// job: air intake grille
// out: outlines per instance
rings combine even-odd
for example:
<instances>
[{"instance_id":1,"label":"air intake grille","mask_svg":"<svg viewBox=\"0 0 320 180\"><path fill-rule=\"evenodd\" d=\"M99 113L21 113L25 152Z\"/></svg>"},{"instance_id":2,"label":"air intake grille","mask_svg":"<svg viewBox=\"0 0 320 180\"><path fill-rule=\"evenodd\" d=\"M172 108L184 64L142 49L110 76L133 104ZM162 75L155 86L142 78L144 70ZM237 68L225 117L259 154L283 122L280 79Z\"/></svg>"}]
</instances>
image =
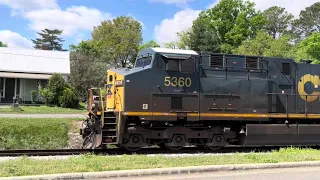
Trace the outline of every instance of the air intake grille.
<instances>
[{"instance_id":1,"label":"air intake grille","mask_svg":"<svg viewBox=\"0 0 320 180\"><path fill-rule=\"evenodd\" d=\"M257 57L246 57L246 67L252 69L257 69L258 67L258 62L259 62Z\"/></svg>"},{"instance_id":2,"label":"air intake grille","mask_svg":"<svg viewBox=\"0 0 320 180\"><path fill-rule=\"evenodd\" d=\"M223 67L224 65L224 59L223 55L211 55L211 59L210 64L211 67Z\"/></svg>"}]
</instances>

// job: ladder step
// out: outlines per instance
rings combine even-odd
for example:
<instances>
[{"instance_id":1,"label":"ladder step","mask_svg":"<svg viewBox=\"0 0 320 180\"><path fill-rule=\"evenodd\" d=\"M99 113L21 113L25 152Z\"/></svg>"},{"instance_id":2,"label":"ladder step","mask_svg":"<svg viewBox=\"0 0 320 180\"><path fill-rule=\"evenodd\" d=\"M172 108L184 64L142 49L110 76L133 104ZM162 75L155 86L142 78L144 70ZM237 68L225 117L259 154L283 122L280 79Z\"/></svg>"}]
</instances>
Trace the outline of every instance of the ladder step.
<instances>
[{"instance_id":1,"label":"ladder step","mask_svg":"<svg viewBox=\"0 0 320 180\"><path fill-rule=\"evenodd\" d=\"M116 138L118 136L103 136L103 138Z\"/></svg>"},{"instance_id":2,"label":"ladder step","mask_svg":"<svg viewBox=\"0 0 320 180\"><path fill-rule=\"evenodd\" d=\"M116 129L102 129L103 132L114 131L116 131Z\"/></svg>"},{"instance_id":3,"label":"ladder step","mask_svg":"<svg viewBox=\"0 0 320 180\"><path fill-rule=\"evenodd\" d=\"M116 123L103 123L106 125L116 125Z\"/></svg>"},{"instance_id":4,"label":"ladder step","mask_svg":"<svg viewBox=\"0 0 320 180\"><path fill-rule=\"evenodd\" d=\"M116 117L103 117L106 119L116 119Z\"/></svg>"}]
</instances>

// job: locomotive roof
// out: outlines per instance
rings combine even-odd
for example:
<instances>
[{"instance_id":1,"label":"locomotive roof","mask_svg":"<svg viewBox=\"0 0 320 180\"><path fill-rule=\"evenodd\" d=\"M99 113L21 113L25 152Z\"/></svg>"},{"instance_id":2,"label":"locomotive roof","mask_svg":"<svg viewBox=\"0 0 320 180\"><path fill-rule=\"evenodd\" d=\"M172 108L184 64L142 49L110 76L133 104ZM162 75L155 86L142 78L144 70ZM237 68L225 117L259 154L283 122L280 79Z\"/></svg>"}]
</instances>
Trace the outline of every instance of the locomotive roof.
<instances>
[{"instance_id":1,"label":"locomotive roof","mask_svg":"<svg viewBox=\"0 0 320 180\"><path fill-rule=\"evenodd\" d=\"M177 49L161 48L151 48L153 51L161 53L179 54L194 55L199 55L196 51L190 50L183 50Z\"/></svg>"}]
</instances>

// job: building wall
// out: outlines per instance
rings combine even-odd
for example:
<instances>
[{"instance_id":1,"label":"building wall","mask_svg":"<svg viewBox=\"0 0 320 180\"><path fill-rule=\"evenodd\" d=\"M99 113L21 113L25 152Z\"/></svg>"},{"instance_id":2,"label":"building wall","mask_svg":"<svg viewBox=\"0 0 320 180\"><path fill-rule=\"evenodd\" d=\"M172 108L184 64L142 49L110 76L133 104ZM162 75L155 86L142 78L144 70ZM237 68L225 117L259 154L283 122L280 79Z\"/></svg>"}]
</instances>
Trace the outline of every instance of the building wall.
<instances>
[{"instance_id":1,"label":"building wall","mask_svg":"<svg viewBox=\"0 0 320 180\"><path fill-rule=\"evenodd\" d=\"M46 87L47 81L49 80L45 80L27 79L20 79L20 93L19 95L22 101L23 102L25 103L32 102L31 94L31 90L32 92L34 90L38 92L38 88L39 84L40 83L42 87ZM43 101L43 98L39 96L41 95L39 93L38 96L37 101Z\"/></svg>"},{"instance_id":2,"label":"building wall","mask_svg":"<svg viewBox=\"0 0 320 180\"><path fill-rule=\"evenodd\" d=\"M45 86L48 80L54 73L58 73L62 75L67 82L70 71L70 53L68 52L57 51L39 50L28 49L14 48L4 48L0 47L0 79L6 78L5 94L5 98L1 98L1 103L7 102L12 103L15 94L20 97L23 103L27 103L31 102L31 91L33 90L37 91L39 82L43 86ZM38 93L38 101L43 101L43 100ZM0 88L0 97L1 95L1 86Z\"/></svg>"},{"instance_id":3,"label":"building wall","mask_svg":"<svg viewBox=\"0 0 320 180\"><path fill-rule=\"evenodd\" d=\"M3 79L1 80L5 82L5 87L4 85L5 90L3 94L1 95L5 95L1 97L1 103L11 103L13 102L15 86L15 79L11 78L5 78L7 79Z\"/></svg>"},{"instance_id":4,"label":"building wall","mask_svg":"<svg viewBox=\"0 0 320 180\"><path fill-rule=\"evenodd\" d=\"M40 50L25 49L17 48L0 48L0 71L11 72L37 73L48 74L58 73L63 74L70 74L70 69L69 52L54 51Z\"/></svg>"}]
</instances>

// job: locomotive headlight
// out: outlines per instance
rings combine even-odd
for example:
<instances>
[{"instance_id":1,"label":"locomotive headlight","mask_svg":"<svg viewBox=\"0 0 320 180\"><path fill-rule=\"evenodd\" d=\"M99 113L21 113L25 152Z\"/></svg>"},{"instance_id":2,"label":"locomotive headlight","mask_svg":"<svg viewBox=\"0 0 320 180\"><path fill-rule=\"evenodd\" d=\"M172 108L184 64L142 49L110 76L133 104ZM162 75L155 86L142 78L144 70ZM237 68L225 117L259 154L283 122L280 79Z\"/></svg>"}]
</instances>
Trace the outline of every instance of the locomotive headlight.
<instances>
[{"instance_id":1,"label":"locomotive headlight","mask_svg":"<svg viewBox=\"0 0 320 180\"><path fill-rule=\"evenodd\" d=\"M117 80L116 79L115 84L116 87L123 86L123 80Z\"/></svg>"}]
</instances>

